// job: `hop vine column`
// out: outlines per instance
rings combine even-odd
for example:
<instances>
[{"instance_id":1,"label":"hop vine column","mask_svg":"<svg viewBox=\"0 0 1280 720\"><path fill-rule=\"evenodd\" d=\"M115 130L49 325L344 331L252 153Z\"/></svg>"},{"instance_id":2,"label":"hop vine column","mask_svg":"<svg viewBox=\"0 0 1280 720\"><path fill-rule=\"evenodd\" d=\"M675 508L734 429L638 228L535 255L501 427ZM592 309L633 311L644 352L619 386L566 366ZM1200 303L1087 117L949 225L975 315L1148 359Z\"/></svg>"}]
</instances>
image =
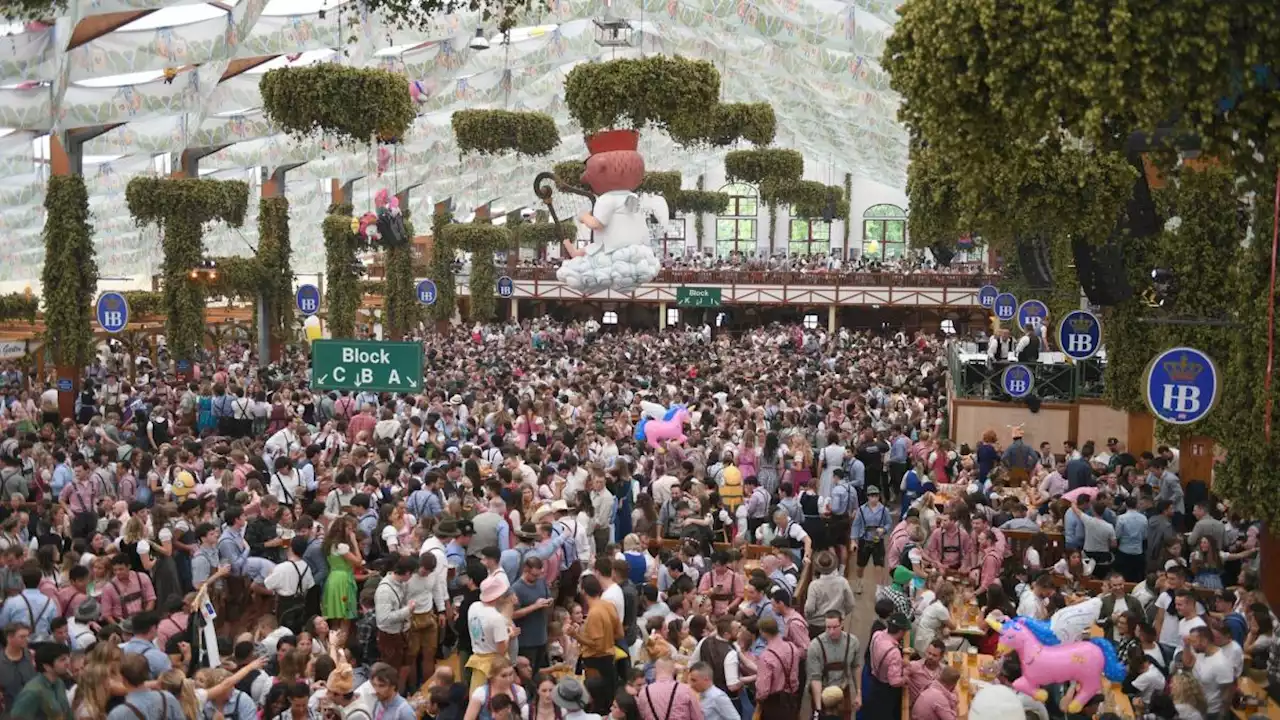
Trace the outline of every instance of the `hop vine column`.
<instances>
[{"instance_id":1,"label":"hop vine column","mask_svg":"<svg viewBox=\"0 0 1280 720\"><path fill-rule=\"evenodd\" d=\"M257 254L263 281L258 300L259 354L261 364L281 361L284 344L292 330L293 320L293 273L291 267L291 247L289 229L289 205L286 195L286 172L297 165L277 167L263 182L258 219L259 227L259 242Z\"/></svg>"}]
</instances>

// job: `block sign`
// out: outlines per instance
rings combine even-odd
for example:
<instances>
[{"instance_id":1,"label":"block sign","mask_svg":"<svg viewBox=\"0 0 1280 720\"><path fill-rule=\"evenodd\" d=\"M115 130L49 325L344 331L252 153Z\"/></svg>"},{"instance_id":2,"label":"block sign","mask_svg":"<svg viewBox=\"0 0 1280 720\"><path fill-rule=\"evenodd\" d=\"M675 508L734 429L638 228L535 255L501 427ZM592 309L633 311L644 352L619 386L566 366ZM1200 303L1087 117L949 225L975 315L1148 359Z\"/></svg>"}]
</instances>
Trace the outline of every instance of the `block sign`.
<instances>
[{"instance_id":1,"label":"block sign","mask_svg":"<svg viewBox=\"0 0 1280 720\"><path fill-rule=\"evenodd\" d=\"M514 284L511 278L507 276L501 276L497 282L497 292L500 297L505 298L511 298L514 294Z\"/></svg>"},{"instance_id":2,"label":"block sign","mask_svg":"<svg viewBox=\"0 0 1280 720\"><path fill-rule=\"evenodd\" d=\"M320 294L319 290L316 286L309 284L304 284L298 288L296 295L296 305L298 309L304 316L308 316L316 314L320 307Z\"/></svg>"},{"instance_id":3,"label":"block sign","mask_svg":"<svg viewBox=\"0 0 1280 720\"><path fill-rule=\"evenodd\" d=\"M1048 314L1048 307L1041 301L1032 299L1023 302L1019 307L1017 313L1017 321L1020 328L1025 331L1034 328L1038 329L1047 320Z\"/></svg>"},{"instance_id":4,"label":"block sign","mask_svg":"<svg viewBox=\"0 0 1280 720\"><path fill-rule=\"evenodd\" d=\"M104 331L114 334L120 332L127 326L129 318L129 310L127 301L121 293L115 292L107 292L98 297L95 309L97 321Z\"/></svg>"},{"instance_id":5,"label":"block sign","mask_svg":"<svg viewBox=\"0 0 1280 720\"><path fill-rule=\"evenodd\" d=\"M1000 321L1005 322L1012 320L1017 313L1018 306L1018 302L1015 296L1011 293L1006 292L998 295L994 300L992 309L995 315Z\"/></svg>"},{"instance_id":6,"label":"block sign","mask_svg":"<svg viewBox=\"0 0 1280 720\"><path fill-rule=\"evenodd\" d=\"M1027 366L1018 364L1010 366L1004 370L1001 376L1001 387L1006 393L1015 398L1022 398L1030 395L1034 387L1034 378L1032 372Z\"/></svg>"},{"instance_id":7,"label":"block sign","mask_svg":"<svg viewBox=\"0 0 1280 720\"><path fill-rule=\"evenodd\" d=\"M312 386L317 389L387 392L415 392L422 386L423 372L423 346L417 342L343 340L315 340L312 344Z\"/></svg>"},{"instance_id":8,"label":"block sign","mask_svg":"<svg viewBox=\"0 0 1280 720\"><path fill-rule=\"evenodd\" d=\"M66 378L59 378L57 381L57 390L61 392L71 392L73 389L73 380Z\"/></svg>"},{"instance_id":9,"label":"block sign","mask_svg":"<svg viewBox=\"0 0 1280 720\"><path fill-rule=\"evenodd\" d=\"M676 301L677 307L720 307L722 303L722 288L690 287L679 287L676 291Z\"/></svg>"},{"instance_id":10,"label":"block sign","mask_svg":"<svg viewBox=\"0 0 1280 720\"><path fill-rule=\"evenodd\" d=\"M985 285L979 289L978 294L979 305L986 310L992 308L999 293L998 289L992 285Z\"/></svg>"},{"instance_id":11,"label":"block sign","mask_svg":"<svg viewBox=\"0 0 1280 720\"><path fill-rule=\"evenodd\" d=\"M427 279L419 282L416 288L417 299L421 304L430 306L435 304L437 296L437 287L433 280Z\"/></svg>"},{"instance_id":12,"label":"block sign","mask_svg":"<svg viewBox=\"0 0 1280 720\"><path fill-rule=\"evenodd\" d=\"M1216 402L1220 389L1219 377L1214 363L1206 353L1190 347L1175 347L1158 354L1152 361L1147 369L1144 395L1147 403L1154 415L1160 419L1173 424L1188 424L1196 422L1204 418Z\"/></svg>"},{"instance_id":13,"label":"block sign","mask_svg":"<svg viewBox=\"0 0 1280 720\"><path fill-rule=\"evenodd\" d=\"M1058 346L1065 355L1075 361L1087 360L1095 355L1101 347L1101 329L1100 320L1090 311L1076 310L1067 314L1059 324L1057 336Z\"/></svg>"}]
</instances>

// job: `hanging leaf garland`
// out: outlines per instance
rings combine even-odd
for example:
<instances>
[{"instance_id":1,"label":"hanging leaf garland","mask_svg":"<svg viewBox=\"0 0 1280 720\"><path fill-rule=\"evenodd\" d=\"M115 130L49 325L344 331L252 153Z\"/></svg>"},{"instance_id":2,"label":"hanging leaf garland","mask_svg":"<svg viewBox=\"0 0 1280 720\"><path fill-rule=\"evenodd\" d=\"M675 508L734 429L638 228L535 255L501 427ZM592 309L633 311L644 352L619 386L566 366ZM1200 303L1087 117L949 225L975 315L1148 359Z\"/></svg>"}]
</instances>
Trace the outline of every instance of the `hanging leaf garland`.
<instances>
[{"instance_id":1,"label":"hanging leaf garland","mask_svg":"<svg viewBox=\"0 0 1280 720\"><path fill-rule=\"evenodd\" d=\"M126 291L122 293L129 307L131 318L135 318L139 321L146 319L161 319L164 311L164 296L163 292L143 291Z\"/></svg>"},{"instance_id":2,"label":"hanging leaf garland","mask_svg":"<svg viewBox=\"0 0 1280 720\"><path fill-rule=\"evenodd\" d=\"M587 189L585 185L581 182L581 177L585 171L585 162L581 161L565 161L554 164L552 171L555 177L558 182L563 185L579 189Z\"/></svg>"},{"instance_id":3,"label":"hanging leaf garland","mask_svg":"<svg viewBox=\"0 0 1280 720\"><path fill-rule=\"evenodd\" d=\"M326 255L326 291L325 302L327 327L332 338L353 338L355 331L355 317L362 297L358 285L359 280L354 269L357 261L356 253L358 238L351 228L353 206L349 204L338 204L330 207L329 212L321 223Z\"/></svg>"},{"instance_id":4,"label":"hanging leaf garland","mask_svg":"<svg viewBox=\"0 0 1280 720\"><path fill-rule=\"evenodd\" d=\"M317 131L336 137L343 143L368 143L373 140L396 141L404 137L416 116L416 109L410 94L409 82L404 75L376 68L362 68L332 63L321 63L300 67L286 67L271 70L264 74L259 84L264 113L272 124L295 137L304 138Z\"/></svg>"},{"instance_id":5,"label":"hanging leaf garland","mask_svg":"<svg viewBox=\"0 0 1280 720\"><path fill-rule=\"evenodd\" d=\"M54 175L49 178L45 200L46 218L43 234L46 255L41 277L44 297L45 341L54 349L56 363L81 368L87 366L97 354L97 344L93 336L92 320L98 277L98 270L92 238L87 190L82 175ZM34 321L34 298L28 298L32 307L29 321Z\"/></svg>"},{"instance_id":6,"label":"hanging leaf garland","mask_svg":"<svg viewBox=\"0 0 1280 720\"><path fill-rule=\"evenodd\" d=\"M727 147L743 139L759 146L770 145L775 137L777 121L772 105L763 103L740 103L718 104L693 114L676 118L669 124L668 133L677 144L687 147L707 146L712 147Z\"/></svg>"},{"instance_id":7,"label":"hanging leaf garland","mask_svg":"<svg viewBox=\"0 0 1280 720\"><path fill-rule=\"evenodd\" d=\"M411 243L385 247L384 262L386 270L386 287L384 320L384 327L391 338L400 339L408 336L417 330L421 319L421 306L417 299L412 257ZM413 227L407 210L404 214L406 238L413 238Z\"/></svg>"},{"instance_id":8,"label":"hanging leaf garland","mask_svg":"<svg viewBox=\"0 0 1280 720\"><path fill-rule=\"evenodd\" d=\"M455 254L455 246L450 243L445 229L453 224L453 212L447 209L438 209L432 216L432 242L428 266L428 274L435 284L437 292L436 301L429 309L431 318L438 323L451 321L457 308L456 285L454 272Z\"/></svg>"},{"instance_id":9,"label":"hanging leaf garland","mask_svg":"<svg viewBox=\"0 0 1280 720\"><path fill-rule=\"evenodd\" d=\"M844 176L844 201L852 208L852 174L847 172ZM843 226L843 248L848 250L852 223L851 218L846 214Z\"/></svg>"},{"instance_id":10,"label":"hanging leaf garland","mask_svg":"<svg viewBox=\"0 0 1280 720\"><path fill-rule=\"evenodd\" d=\"M452 113L451 124L459 150L464 153L475 152L488 155L509 152L531 157L547 155L559 145L560 139L555 121L549 114L534 112L516 112L504 110L463 110Z\"/></svg>"},{"instance_id":11,"label":"hanging leaf garland","mask_svg":"<svg viewBox=\"0 0 1280 720\"><path fill-rule=\"evenodd\" d=\"M259 242L255 260L259 265L263 280L262 293L268 304L268 316L271 320L271 334L281 343L287 342L294 332L294 315L295 305L291 259L291 244L289 224L289 201L284 197L265 197L260 199L258 216Z\"/></svg>"},{"instance_id":12,"label":"hanging leaf garland","mask_svg":"<svg viewBox=\"0 0 1280 720\"><path fill-rule=\"evenodd\" d=\"M654 55L644 58L580 63L569 72L565 80L565 102L571 115L587 135L608 129L643 129L650 126L664 130L682 118L694 117L717 104L720 88L720 74L711 62L677 56Z\"/></svg>"},{"instance_id":13,"label":"hanging leaf garland","mask_svg":"<svg viewBox=\"0 0 1280 720\"><path fill-rule=\"evenodd\" d=\"M170 353L176 360L193 360L202 340L205 291L189 274L203 260L204 250L202 238L205 224L218 219L238 228L243 224L248 202L248 185L241 181L221 181L208 179L135 177L126 186L126 201L132 215L140 226L154 223L161 228L163 255L162 269L166 342Z\"/></svg>"},{"instance_id":14,"label":"hanging leaf garland","mask_svg":"<svg viewBox=\"0 0 1280 720\"><path fill-rule=\"evenodd\" d=\"M676 209L685 214L694 213L694 222L695 236L697 240L697 247L701 250L703 246L704 230L703 211L698 207L698 203L708 206L712 204L712 198L704 196L705 190L705 175L699 175L696 182L696 191L692 193L681 193L681 206ZM729 197L724 195L724 205L716 213L720 212L728 205ZM684 204L686 200L690 200L693 204L688 206Z\"/></svg>"},{"instance_id":15,"label":"hanging leaf garland","mask_svg":"<svg viewBox=\"0 0 1280 720\"><path fill-rule=\"evenodd\" d=\"M17 292L0 295L0 322L25 321L29 324L35 323L39 309L39 301L35 296L22 292Z\"/></svg>"},{"instance_id":16,"label":"hanging leaf garland","mask_svg":"<svg viewBox=\"0 0 1280 720\"><path fill-rule=\"evenodd\" d=\"M548 221L536 222L519 222L515 224L508 223L509 232L514 236L514 245L521 248L529 248L539 251L548 250L557 246L565 239L575 239L577 230L574 222L565 220L557 224Z\"/></svg>"},{"instance_id":17,"label":"hanging leaf garland","mask_svg":"<svg viewBox=\"0 0 1280 720\"><path fill-rule=\"evenodd\" d=\"M494 264L494 253L511 248L511 235L504 227L481 221L469 224L452 224L445 227L442 234L447 244L460 250L471 253L469 286L470 292L470 308L469 319L476 321L488 321L496 317L496 284L497 276Z\"/></svg>"},{"instance_id":18,"label":"hanging leaf garland","mask_svg":"<svg viewBox=\"0 0 1280 720\"><path fill-rule=\"evenodd\" d=\"M782 182L798 182L804 177L804 156L796 150L775 148L759 148L748 150L737 150L726 153L724 163L727 177L731 180L744 182L757 185L767 180Z\"/></svg>"}]
</instances>

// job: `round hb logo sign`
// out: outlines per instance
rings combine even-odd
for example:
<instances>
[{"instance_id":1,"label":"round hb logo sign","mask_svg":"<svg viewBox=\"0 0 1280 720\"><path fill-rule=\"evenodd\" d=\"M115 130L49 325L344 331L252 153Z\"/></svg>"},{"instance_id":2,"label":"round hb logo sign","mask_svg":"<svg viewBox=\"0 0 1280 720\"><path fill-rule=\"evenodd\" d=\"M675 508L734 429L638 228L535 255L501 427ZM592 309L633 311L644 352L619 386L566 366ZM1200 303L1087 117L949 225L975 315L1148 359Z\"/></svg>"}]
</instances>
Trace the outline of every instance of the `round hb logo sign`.
<instances>
[{"instance_id":1,"label":"round hb logo sign","mask_svg":"<svg viewBox=\"0 0 1280 720\"><path fill-rule=\"evenodd\" d=\"M1006 368L1001 375L1001 387L1006 393L1015 398L1022 398L1030 395L1034 387L1034 378L1029 368L1024 365L1016 364Z\"/></svg>"},{"instance_id":2,"label":"round hb logo sign","mask_svg":"<svg viewBox=\"0 0 1280 720\"><path fill-rule=\"evenodd\" d=\"M1216 366L1206 353L1190 347L1176 347L1165 351L1156 356L1148 367L1144 394L1148 405L1156 417L1172 424L1188 424L1196 422L1204 418L1216 402L1219 384Z\"/></svg>"},{"instance_id":3,"label":"round hb logo sign","mask_svg":"<svg viewBox=\"0 0 1280 720\"><path fill-rule=\"evenodd\" d=\"M1032 299L1024 302L1019 306L1017 314L1017 319L1019 327L1024 331L1034 328L1038 330L1041 325L1046 321L1048 314L1047 306L1041 301Z\"/></svg>"},{"instance_id":4,"label":"round hb logo sign","mask_svg":"<svg viewBox=\"0 0 1280 720\"><path fill-rule=\"evenodd\" d=\"M115 292L105 292L98 299L95 309L98 322L104 331L114 334L124 330L129 320L129 310L127 301L121 293Z\"/></svg>"},{"instance_id":5,"label":"round hb logo sign","mask_svg":"<svg viewBox=\"0 0 1280 720\"><path fill-rule=\"evenodd\" d=\"M990 309L992 308L999 293L998 289L992 285L985 285L978 290L978 301L980 306L985 309Z\"/></svg>"},{"instance_id":6,"label":"round hb logo sign","mask_svg":"<svg viewBox=\"0 0 1280 720\"><path fill-rule=\"evenodd\" d=\"M998 295L994 300L992 309L997 319L1003 322L1011 321L1017 313L1018 305L1016 297L1013 294L1005 292Z\"/></svg>"},{"instance_id":7,"label":"round hb logo sign","mask_svg":"<svg viewBox=\"0 0 1280 720\"><path fill-rule=\"evenodd\" d=\"M1101 328L1099 319L1092 313L1084 310L1076 310L1067 314L1059 324L1057 338L1059 347L1066 356L1076 361L1082 361L1094 356L1101 346Z\"/></svg>"}]
</instances>

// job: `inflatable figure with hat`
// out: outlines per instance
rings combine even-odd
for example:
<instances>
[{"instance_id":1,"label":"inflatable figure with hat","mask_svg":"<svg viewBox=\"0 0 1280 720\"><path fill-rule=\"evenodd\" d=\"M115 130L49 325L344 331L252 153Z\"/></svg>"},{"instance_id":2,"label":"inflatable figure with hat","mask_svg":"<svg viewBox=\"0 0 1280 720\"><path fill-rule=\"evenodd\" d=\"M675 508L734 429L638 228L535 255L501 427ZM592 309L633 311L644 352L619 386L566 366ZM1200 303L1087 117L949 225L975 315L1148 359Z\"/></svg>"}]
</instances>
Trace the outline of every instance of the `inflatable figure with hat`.
<instances>
[{"instance_id":1,"label":"inflatable figure with hat","mask_svg":"<svg viewBox=\"0 0 1280 720\"><path fill-rule=\"evenodd\" d=\"M589 154L581 180L596 194L591 211L580 214L578 221L592 232L593 242L585 248L577 248L571 240L564 240L566 250L572 257L557 270L557 278L573 289L589 295L609 289L627 293L658 275L660 263L652 248L648 216L667 218L666 202L659 196L646 197L643 203L637 191L645 175L645 161L638 151L639 133L634 130L609 130L589 136L586 141Z\"/></svg>"}]
</instances>

